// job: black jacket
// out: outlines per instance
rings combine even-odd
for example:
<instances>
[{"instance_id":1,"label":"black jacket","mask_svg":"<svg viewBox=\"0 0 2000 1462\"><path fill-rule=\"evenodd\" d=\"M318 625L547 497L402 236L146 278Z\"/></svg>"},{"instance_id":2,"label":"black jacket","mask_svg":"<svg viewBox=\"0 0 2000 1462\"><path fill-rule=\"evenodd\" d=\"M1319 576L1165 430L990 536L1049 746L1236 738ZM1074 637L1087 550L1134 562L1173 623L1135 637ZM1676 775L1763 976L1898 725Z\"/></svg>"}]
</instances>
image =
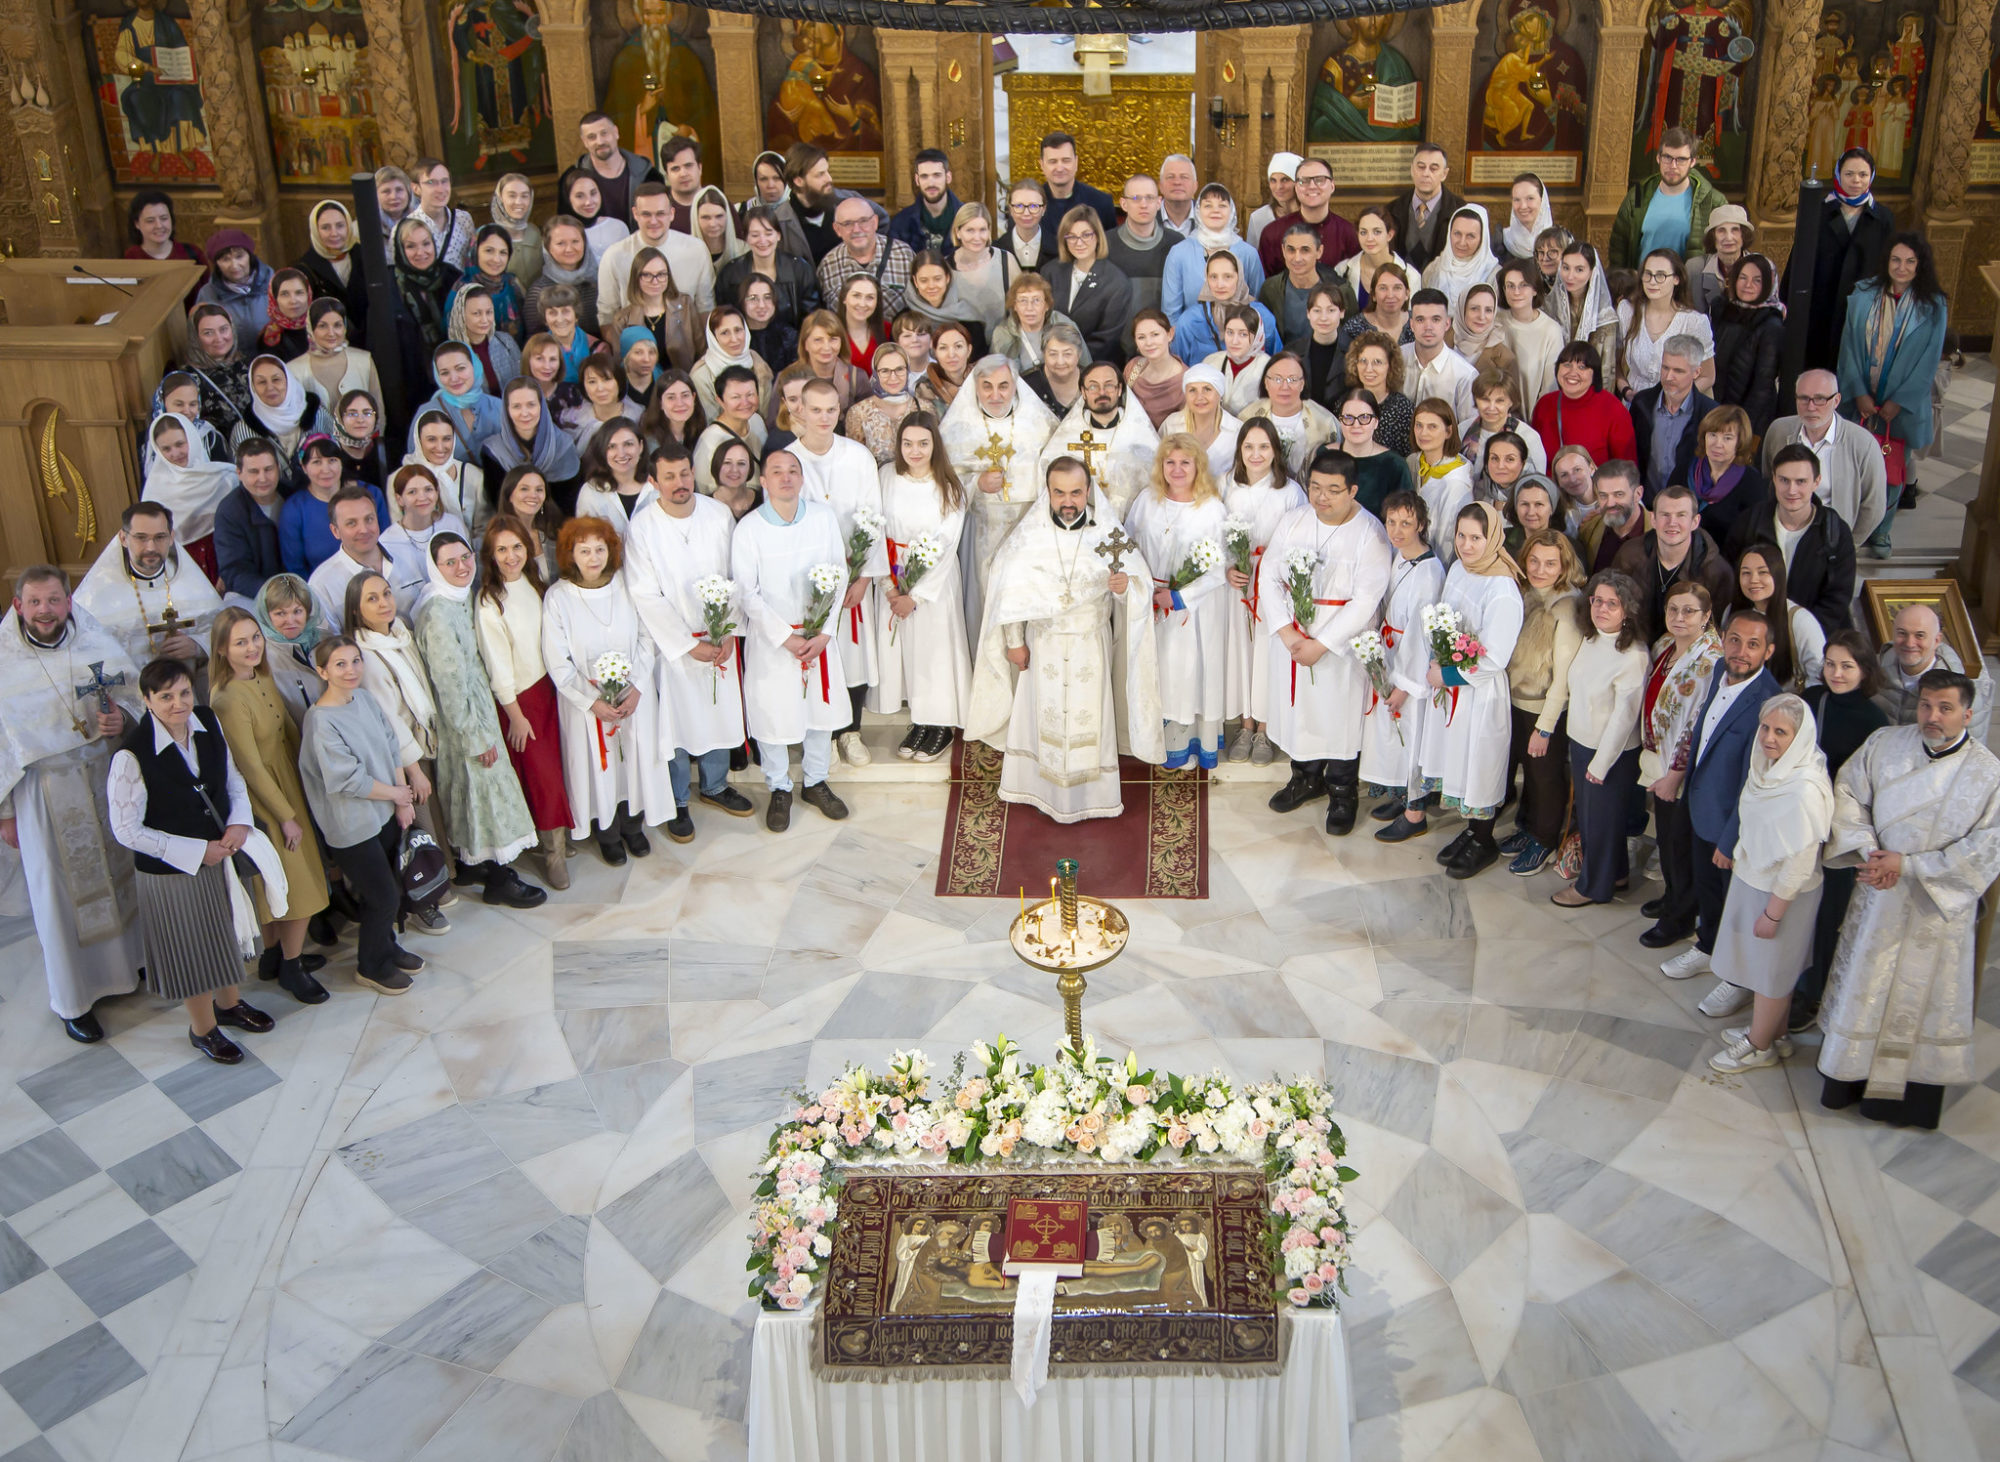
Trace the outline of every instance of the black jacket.
<instances>
[{"instance_id":1,"label":"black jacket","mask_svg":"<svg viewBox=\"0 0 2000 1462\"><path fill-rule=\"evenodd\" d=\"M1393 234L1392 249L1415 269L1420 272L1447 247L1450 217L1466 201L1447 187L1441 189L1439 203L1432 213L1430 240L1420 244L1413 236L1413 190L1405 187L1386 207L1392 224Z\"/></svg>"},{"instance_id":2,"label":"black jacket","mask_svg":"<svg viewBox=\"0 0 2000 1462\"><path fill-rule=\"evenodd\" d=\"M1744 306L1726 299L1717 299L1709 310L1716 355L1715 399L1720 403L1738 405L1750 415L1753 431L1761 437L1778 413L1778 382L1785 331L1783 313L1773 306Z\"/></svg>"},{"instance_id":3,"label":"black jacket","mask_svg":"<svg viewBox=\"0 0 2000 1462\"><path fill-rule=\"evenodd\" d=\"M1107 233L1117 226L1118 220L1114 201L1110 195L1077 179L1072 185L1072 193L1068 199L1058 200L1051 194L1045 181L1042 189L1047 205L1043 226L1045 234L1056 232L1071 209L1077 206L1090 206L1097 215Z\"/></svg>"},{"instance_id":4,"label":"black jacket","mask_svg":"<svg viewBox=\"0 0 2000 1462\"><path fill-rule=\"evenodd\" d=\"M1647 480L1648 499L1660 489L1672 484L1687 485L1690 471L1700 443L1700 426L1707 414L1715 408L1717 402L1696 389L1690 395L1688 422L1679 439L1671 472L1666 482L1655 484ZM1636 446L1636 460L1643 476L1649 475L1653 413L1661 398L1663 388L1657 385L1636 393L1629 406Z\"/></svg>"},{"instance_id":5,"label":"black jacket","mask_svg":"<svg viewBox=\"0 0 2000 1462\"><path fill-rule=\"evenodd\" d=\"M1058 257L1055 225L1045 219L1038 241L1039 248L1032 271L1039 273ZM1019 262L1014 252L1014 230L1010 227L1003 231L993 246L999 252Z\"/></svg>"},{"instance_id":6,"label":"black jacket","mask_svg":"<svg viewBox=\"0 0 2000 1462\"><path fill-rule=\"evenodd\" d=\"M1816 502L1813 520L1795 546L1787 573L1787 598L1810 612L1828 634L1853 626L1851 608L1856 586L1856 547L1848 524L1825 504ZM1734 561L1745 548L1758 541L1777 544L1776 499L1768 495L1738 515L1727 540L1727 552Z\"/></svg>"},{"instance_id":7,"label":"black jacket","mask_svg":"<svg viewBox=\"0 0 2000 1462\"><path fill-rule=\"evenodd\" d=\"M240 484L227 493L215 511L213 533L218 572L223 590L253 600L262 586L271 577L283 571L277 523L263 511Z\"/></svg>"},{"instance_id":8,"label":"black jacket","mask_svg":"<svg viewBox=\"0 0 2000 1462\"><path fill-rule=\"evenodd\" d=\"M824 307L815 269L806 260L780 250L774 257L777 317L795 329L809 313ZM716 273L715 296L717 303L740 304L742 289L753 273L753 259L745 253L727 263ZM773 370L781 368L773 361Z\"/></svg>"},{"instance_id":9,"label":"black jacket","mask_svg":"<svg viewBox=\"0 0 2000 1462\"><path fill-rule=\"evenodd\" d=\"M1105 361L1118 365L1125 356L1119 339L1132 314L1133 285L1120 268L1106 260L1094 264L1072 302L1070 295L1075 264L1065 259L1047 264L1040 272L1053 292L1057 310L1066 315L1084 336L1090 362Z\"/></svg>"},{"instance_id":10,"label":"black jacket","mask_svg":"<svg viewBox=\"0 0 2000 1462\"><path fill-rule=\"evenodd\" d=\"M312 298L332 297L341 300L348 316L348 343L362 349L368 348L369 303L361 249L350 250L349 258L352 262L348 281L342 282L330 262L310 247L294 265L308 276ZM263 349L260 343L255 350L246 349L246 354L255 354Z\"/></svg>"},{"instance_id":11,"label":"black jacket","mask_svg":"<svg viewBox=\"0 0 2000 1462\"><path fill-rule=\"evenodd\" d=\"M1807 318L1806 368L1837 369L1840 340L1846 318L1845 302L1858 283L1880 272L1896 227L1893 213L1880 202L1870 202L1851 231L1842 219L1838 199L1830 194L1824 204L1817 242L1812 293L1814 306ZM1784 298L1789 296L1791 268L1788 260L1781 287Z\"/></svg>"}]
</instances>

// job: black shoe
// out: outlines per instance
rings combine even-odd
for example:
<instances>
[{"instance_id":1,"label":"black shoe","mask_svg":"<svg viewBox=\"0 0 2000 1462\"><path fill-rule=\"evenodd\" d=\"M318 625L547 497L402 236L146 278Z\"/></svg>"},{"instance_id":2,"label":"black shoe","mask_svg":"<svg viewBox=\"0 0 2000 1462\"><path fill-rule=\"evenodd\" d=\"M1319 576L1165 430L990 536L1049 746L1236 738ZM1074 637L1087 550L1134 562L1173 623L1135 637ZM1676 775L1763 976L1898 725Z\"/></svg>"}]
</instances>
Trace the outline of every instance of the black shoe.
<instances>
[{"instance_id":1,"label":"black shoe","mask_svg":"<svg viewBox=\"0 0 2000 1462\"><path fill-rule=\"evenodd\" d=\"M909 760L914 758L919 747L927 737L927 728L913 722L898 745L896 753L899 759Z\"/></svg>"},{"instance_id":2,"label":"black shoe","mask_svg":"<svg viewBox=\"0 0 2000 1462\"><path fill-rule=\"evenodd\" d=\"M1384 822L1399 818L1407 807L1406 799L1401 796L1394 796L1378 804L1372 808L1369 814L1372 820Z\"/></svg>"},{"instance_id":3,"label":"black shoe","mask_svg":"<svg viewBox=\"0 0 2000 1462\"><path fill-rule=\"evenodd\" d=\"M1657 920L1666 912L1666 901L1665 896L1649 900L1641 905L1640 912L1644 917Z\"/></svg>"},{"instance_id":4,"label":"black shoe","mask_svg":"<svg viewBox=\"0 0 2000 1462\"><path fill-rule=\"evenodd\" d=\"M813 806L830 820L843 820L849 815L849 810L843 801L833 792L828 783L822 782L804 787L799 799Z\"/></svg>"},{"instance_id":5,"label":"black shoe","mask_svg":"<svg viewBox=\"0 0 2000 1462\"><path fill-rule=\"evenodd\" d=\"M622 828L621 835L623 844L634 858L643 858L649 856L652 850L642 824L635 817Z\"/></svg>"},{"instance_id":6,"label":"black shoe","mask_svg":"<svg viewBox=\"0 0 2000 1462\"><path fill-rule=\"evenodd\" d=\"M266 946L260 953L258 960L258 978L263 981L272 981L277 979L282 952L276 946Z\"/></svg>"},{"instance_id":7,"label":"black shoe","mask_svg":"<svg viewBox=\"0 0 2000 1462\"><path fill-rule=\"evenodd\" d=\"M1376 831L1375 838L1386 843L1398 843L1427 835L1430 830L1427 819L1411 822L1407 817L1399 816Z\"/></svg>"},{"instance_id":8,"label":"black shoe","mask_svg":"<svg viewBox=\"0 0 2000 1462\"><path fill-rule=\"evenodd\" d=\"M775 790L771 792L765 818L767 829L774 832L785 832L789 827L793 793L788 790Z\"/></svg>"},{"instance_id":9,"label":"black shoe","mask_svg":"<svg viewBox=\"0 0 2000 1462\"><path fill-rule=\"evenodd\" d=\"M662 826L668 837L675 843L684 844L692 842L695 836L695 828L690 812L684 806L677 809L676 815Z\"/></svg>"},{"instance_id":10,"label":"black shoe","mask_svg":"<svg viewBox=\"0 0 2000 1462\"><path fill-rule=\"evenodd\" d=\"M740 746L731 750L728 764L730 772L740 772L746 770L749 765L749 757L746 748Z\"/></svg>"},{"instance_id":11,"label":"black shoe","mask_svg":"<svg viewBox=\"0 0 2000 1462\"><path fill-rule=\"evenodd\" d=\"M423 972L428 966L424 958L398 946L393 947L391 961L394 969L405 974L413 974Z\"/></svg>"},{"instance_id":12,"label":"black shoe","mask_svg":"<svg viewBox=\"0 0 2000 1462\"><path fill-rule=\"evenodd\" d=\"M87 1011L78 1017L64 1018L62 1022L67 1035L77 1043L92 1044L103 1040L105 1034L101 1025L93 1013Z\"/></svg>"},{"instance_id":13,"label":"black shoe","mask_svg":"<svg viewBox=\"0 0 2000 1462\"><path fill-rule=\"evenodd\" d=\"M623 843L614 835L599 836L596 842L601 856L608 865L615 867L623 866L627 861L627 855Z\"/></svg>"},{"instance_id":14,"label":"black shoe","mask_svg":"<svg viewBox=\"0 0 2000 1462\"><path fill-rule=\"evenodd\" d=\"M1325 823L1325 831L1331 836L1346 836L1352 832L1358 815L1358 790L1352 786L1335 787L1329 794L1329 806Z\"/></svg>"},{"instance_id":15,"label":"black shoe","mask_svg":"<svg viewBox=\"0 0 2000 1462\"><path fill-rule=\"evenodd\" d=\"M377 974L368 974L357 970L355 978L358 983L386 996L398 996L408 993L413 983L409 974L392 967Z\"/></svg>"},{"instance_id":16,"label":"black shoe","mask_svg":"<svg viewBox=\"0 0 2000 1462\"><path fill-rule=\"evenodd\" d=\"M1682 942L1695 932L1692 925L1669 924L1661 920L1640 934L1639 941L1643 947L1650 949L1664 948Z\"/></svg>"},{"instance_id":17,"label":"black shoe","mask_svg":"<svg viewBox=\"0 0 2000 1462\"><path fill-rule=\"evenodd\" d=\"M1455 880L1470 879L1499 861L1499 851L1496 843L1476 839L1471 841L1466 851L1445 868L1447 876Z\"/></svg>"},{"instance_id":18,"label":"black shoe","mask_svg":"<svg viewBox=\"0 0 2000 1462\"><path fill-rule=\"evenodd\" d=\"M217 1006L214 1013L218 1026L226 1026L257 1034L266 1033L274 1028L275 1022L272 1017L239 999L238 1004L227 1008Z\"/></svg>"},{"instance_id":19,"label":"black shoe","mask_svg":"<svg viewBox=\"0 0 2000 1462\"><path fill-rule=\"evenodd\" d=\"M948 727L928 727L923 740L917 747L914 759L922 764L934 761L947 752L952 745L956 735L954 728Z\"/></svg>"},{"instance_id":20,"label":"black shoe","mask_svg":"<svg viewBox=\"0 0 2000 1462\"><path fill-rule=\"evenodd\" d=\"M1470 829L1465 829L1435 855L1435 860L1439 865L1447 867L1464 853L1468 845L1474 841L1474 836Z\"/></svg>"},{"instance_id":21,"label":"black shoe","mask_svg":"<svg viewBox=\"0 0 2000 1462\"><path fill-rule=\"evenodd\" d=\"M1821 1003L1819 998L1811 998L1795 993L1788 1013L1787 1034L1797 1035L1813 1029L1819 1018Z\"/></svg>"},{"instance_id":22,"label":"black shoe","mask_svg":"<svg viewBox=\"0 0 2000 1462\"><path fill-rule=\"evenodd\" d=\"M495 865L495 870L486 878L483 901L489 905L502 904L515 909L525 909L539 907L547 901L547 891L526 882L510 867Z\"/></svg>"},{"instance_id":23,"label":"black shoe","mask_svg":"<svg viewBox=\"0 0 2000 1462\"><path fill-rule=\"evenodd\" d=\"M300 966L304 973L311 975L324 968L327 962L324 956L313 952L303 951L299 958Z\"/></svg>"},{"instance_id":24,"label":"black shoe","mask_svg":"<svg viewBox=\"0 0 2000 1462\"><path fill-rule=\"evenodd\" d=\"M1322 775L1295 769L1289 781L1269 798L1267 805L1275 812L1287 814L1328 793Z\"/></svg>"},{"instance_id":25,"label":"black shoe","mask_svg":"<svg viewBox=\"0 0 2000 1462\"><path fill-rule=\"evenodd\" d=\"M298 1002L305 1005L316 1005L325 1002L329 998L329 993L304 966L302 959L294 961L281 961L277 978L280 986Z\"/></svg>"},{"instance_id":26,"label":"black shoe","mask_svg":"<svg viewBox=\"0 0 2000 1462\"><path fill-rule=\"evenodd\" d=\"M228 1038L218 1026L205 1035L198 1035L190 1028L189 1037L191 1045L209 1059L220 1064L232 1065L242 1062L244 1052Z\"/></svg>"},{"instance_id":27,"label":"black shoe","mask_svg":"<svg viewBox=\"0 0 2000 1462\"><path fill-rule=\"evenodd\" d=\"M699 797L702 802L737 817L749 817L754 815L754 805L747 796L734 787L725 785L721 791L713 794L702 792Z\"/></svg>"},{"instance_id":28,"label":"black shoe","mask_svg":"<svg viewBox=\"0 0 2000 1462\"><path fill-rule=\"evenodd\" d=\"M484 885L498 866L493 862L475 863L461 862L451 881L455 887L478 887Z\"/></svg>"},{"instance_id":29,"label":"black shoe","mask_svg":"<svg viewBox=\"0 0 2000 1462\"><path fill-rule=\"evenodd\" d=\"M335 921L336 917L328 910L314 915L308 920L307 931L308 937L315 943L323 947L331 947L338 943L338 926Z\"/></svg>"}]
</instances>

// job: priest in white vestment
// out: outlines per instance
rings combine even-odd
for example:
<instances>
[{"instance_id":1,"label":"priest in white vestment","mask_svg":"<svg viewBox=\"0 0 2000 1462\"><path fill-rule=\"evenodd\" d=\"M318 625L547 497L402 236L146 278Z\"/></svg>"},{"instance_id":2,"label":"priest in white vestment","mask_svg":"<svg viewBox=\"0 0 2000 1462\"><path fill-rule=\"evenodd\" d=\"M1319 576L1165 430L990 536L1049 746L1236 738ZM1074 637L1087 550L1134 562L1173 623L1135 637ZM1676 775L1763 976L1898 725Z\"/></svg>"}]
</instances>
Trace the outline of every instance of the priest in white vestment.
<instances>
[{"instance_id":1,"label":"priest in white vestment","mask_svg":"<svg viewBox=\"0 0 2000 1462\"><path fill-rule=\"evenodd\" d=\"M1339 837L1352 831L1358 808L1360 759L1372 686L1351 642L1379 623L1380 607L1389 585L1393 553L1380 521L1358 505L1356 462L1345 453L1323 449L1310 465L1306 489L1309 504L1286 515L1273 534L1260 563L1260 626L1269 666L1253 714L1266 723L1271 740L1291 758L1293 781L1326 787L1329 799L1325 831ZM1313 560L1310 616L1297 615L1286 566L1291 558L1308 554Z\"/></svg>"},{"instance_id":2,"label":"priest in white vestment","mask_svg":"<svg viewBox=\"0 0 2000 1462\"><path fill-rule=\"evenodd\" d=\"M881 517L880 469L871 452L859 442L837 435L841 414L839 392L830 381L814 380L803 386L798 437L791 450L804 471L806 499L826 504L836 516L844 565L848 565L847 550L864 521L876 524L859 571L851 574L832 629L840 643L850 716L836 740L845 762L859 767L873 759L860 734L862 710L870 688L879 681L878 644L880 616L869 589L887 573L887 548L878 524Z\"/></svg>"},{"instance_id":3,"label":"priest in white vestment","mask_svg":"<svg viewBox=\"0 0 2000 1462\"><path fill-rule=\"evenodd\" d=\"M1199 442L1184 433L1163 438L1151 486L1134 500L1126 516L1126 529L1153 570L1154 642L1159 661L1159 693L1165 725L1166 767L1177 770L1193 762L1211 771L1218 765L1225 708L1225 686L1232 607L1221 540L1227 512Z\"/></svg>"},{"instance_id":4,"label":"priest in white vestment","mask_svg":"<svg viewBox=\"0 0 2000 1462\"><path fill-rule=\"evenodd\" d=\"M134 990L143 958L132 856L110 832L107 792L109 765L122 731L144 713L137 691L138 666L86 610L74 607L60 570L37 565L21 571L11 611L0 622L0 701L8 709L0 721L0 838L19 851L52 1007L73 1039L90 1044L103 1038L92 1008L97 999Z\"/></svg>"},{"instance_id":5,"label":"priest in white vestment","mask_svg":"<svg viewBox=\"0 0 2000 1462\"><path fill-rule=\"evenodd\" d=\"M833 737L850 719L838 613L848 583L845 552L833 508L805 496L805 475L799 457L788 447L767 454L762 475L766 501L735 524L731 562L743 615L745 717L770 794L765 823L772 832L788 829L793 796L789 748L801 744L804 787L798 796L835 821L847 816L847 809L828 784ZM811 579L820 569L829 584L831 613L810 637L804 633L815 592Z\"/></svg>"},{"instance_id":6,"label":"priest in white vestment","mask_svg":"<svg viewBox=\"0 0 2000 1462\"><path fill-rule=\"evenodd\" d=\"M1127 541L1102 494L1092 490L1080 461L1061 457L1052 463L1033 510L1008 538L993 562L987 611L976 653L967 735L1004 751L999 798L1037 808L1061 824L1117 815L1123 810L1118 760L1121 751L1155 765L1166 759L1151 618L1151 572L1136 551L1125 550L1123 571L1114 574L1099 546L1112 537Z\"/></svg>"},{"instance_id":7,"label":"priest in white vestment","mask_svg":"<svg viewBox=\"0 0 2000 1462\"><path fill-rule=\"evenodd\" d=\"M75 591L74 602L122 646L128 658L140 668L154 658L173 658L196 668L206 663L210 628L222 605L219 594L193 559L175 547L175 521L171 510L160 504L142 501L125 509L117 544L106 546Z\"/></svg>"},{"instance_id":8,"label":"priest in white vestment","mask_svg":"<svg viewBox=\"0 0 2000 1462\"><path fill-rule=\"evenodd\" d=\"M690 840L694 831L689 813L697 768L700 801L734 816L747 817L754 811L748 797L728 784L730 753L745 741L737 645L743 622L740 607L733 602L727 620L736 627L719 641L711 640L697 584L710 577L728 581L735 520L726 505L698 492L687 450L671 442L653 451L649 476L650 505L634 514L624 537L624 576L635 608L659 659L659 686L672 734L670 778L677 811L665 828L674 841Z\"/></svg>"},{"instance_id":9,"label":"priest in white vestment","mask_svg":"<svg viewBox=\"0 0 2000 1462\"><path fill-rule=\"evenodd\" d=\"M929 763L950 747L955 729L964 726L971 679L958 553L967 517L966 491L945 458L935 419L920 411L905 417L896 429L892 459L879 470L889 572L875 582L872 611L882 630L878 638L879 677L870 699L870 710L893 715L907 703L912 722L897 756ZM919 545L925 558L936 557L928 567L919 567Z\"/></svg>"},{"instance_id":10,"label":"priest in white vestment","mask_svg":"<svg viewBox=\"0 0 2000 1462\"><path fill-rule=\"evenodd\" d=\"M1043 476L1039 458L1055 427L1055 417L1034 393L1023 386L1014 363L1004 356L990 355L978 362L940 423L947 455L971 502L972 531L966 549L966 608L968 624L982 623L984 594L992 562L1002 543L1040 493Z\"/></svg>"},{"instance_id":11,"label":"priest in white vestment","mask_svg":"<svg viewBox=\"0 0 2000 1462\"><path fill-rule=\"evenodd\" d=\"M1094 486L1104 493L1114 516L1122 521L1134 498L1149 487L1160 438L1143 407L1128 394L1116 365L1098 361L1083 373L1079 398L1051 431L1041 452L1038 470L1043 472L1058 456L1073 456L1085 461Z\"/></svg>"},{"instance_id":12,"label":"priest in white vestment","mask_svg":"<svg viewBox=\"0 0 2000 1462\"><path fill-rule=\"evenodd\" d=\"M1876 731L1848 761L1837 778L1832 828L1823 859L1828 867L1858 867L1858 884L1844 920L1819 1019L1825 1036L1817 1066L1826 1080L1822 1103L1832 1108L1860 1103L1863 1117L1935 1129L1942 1107L1943 1087L1977 1081L1980 1069L1974 1047L1974 956L1978 901L2000 875L2000 760L1968 732L1976 709L1972 683L1959 672L1939 669L1920 677L1916 724Z\"/></svg>"}]
</instances>

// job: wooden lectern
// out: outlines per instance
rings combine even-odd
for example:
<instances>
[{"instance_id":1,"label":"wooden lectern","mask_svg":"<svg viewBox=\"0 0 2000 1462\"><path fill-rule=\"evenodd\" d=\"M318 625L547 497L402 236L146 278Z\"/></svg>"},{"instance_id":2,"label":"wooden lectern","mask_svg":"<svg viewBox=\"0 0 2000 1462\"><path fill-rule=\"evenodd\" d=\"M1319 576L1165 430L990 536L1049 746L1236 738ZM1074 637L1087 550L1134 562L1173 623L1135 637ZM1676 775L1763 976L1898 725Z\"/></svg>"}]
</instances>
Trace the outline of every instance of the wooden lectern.
<instances>
[{"instance_id":1,"label":"wooden lectern","mask_svg":"<svg viewBox=\"0 0 2000 1462\"><path fill-rule=\"evenodd\" d=\"M0 260L0 555L10 593L13 574L30 563L52 562L70 571L73 583L117 533L120 513L141 495L138 439L149 417L152 392L187 338L184 299L203 271L189 261L32 259Z\"/></svg>"},{"instance_id":2,"label":"wooden lectern","mask_svg":"<svg viewBox=\"0 0 2000 1462\"><path fill-rule=\"evenodd\" d=\"M1979 486L1973 503L1967 508L1956 574L1985 652L2000 651L2000 431L1990 419L1986 437ZM1980 268L1981 277L1990 292L2000 298L2000 263L1988 263ZM1994 415L2000 418L2000 385L1996 386Z\"/></svg>"}]
</instances>

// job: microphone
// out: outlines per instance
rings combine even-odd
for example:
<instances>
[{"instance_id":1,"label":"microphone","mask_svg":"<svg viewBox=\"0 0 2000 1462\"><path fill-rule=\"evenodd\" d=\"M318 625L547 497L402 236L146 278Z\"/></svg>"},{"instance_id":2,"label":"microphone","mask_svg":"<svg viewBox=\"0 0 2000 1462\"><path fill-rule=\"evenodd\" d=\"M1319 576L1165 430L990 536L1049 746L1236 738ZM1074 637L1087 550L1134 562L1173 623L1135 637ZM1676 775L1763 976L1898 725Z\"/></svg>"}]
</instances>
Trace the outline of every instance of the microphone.
<instances>
[{"instance_id":1,"label":"microphone","mask_svg":"<svg viewBox=\"0 0 2000 1462\"><path fill-rule=\"evenodd\" d=\"M122 287L112 281L85 268L80 263L73 263L71 267L73 273L79 274L91 281L106 285L131 298L133 291Z\"/></svg>"}]
</instances>

